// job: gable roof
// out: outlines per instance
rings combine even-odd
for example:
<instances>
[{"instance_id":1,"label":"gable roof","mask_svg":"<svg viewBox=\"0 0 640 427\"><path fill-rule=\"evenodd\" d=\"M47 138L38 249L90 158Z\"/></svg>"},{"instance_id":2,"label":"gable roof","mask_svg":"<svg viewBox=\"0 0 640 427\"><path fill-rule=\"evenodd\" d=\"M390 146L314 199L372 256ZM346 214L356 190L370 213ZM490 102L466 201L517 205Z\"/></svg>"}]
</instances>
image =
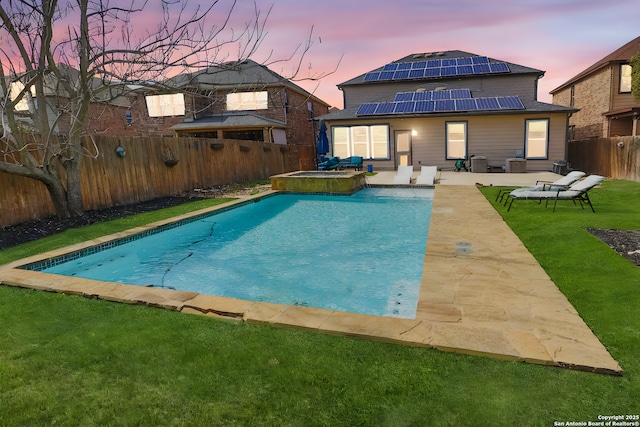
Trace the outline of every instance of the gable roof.
<instances>
[{"instance_id":1,"label":"gable roof","mask_svg":"<svg viewBox=\"0 0 640 427\"><path fill-rule=\"evenodd\" d=\"M640 36L626 44L597 62L558 87L549 92L554 94L563 89L588 76L615 63L625 63L629 61L631 57L640 52Z\"/></svg>"},{"instance_id":2,"label":"gable roof","mask_svg":"<svg viewBox=\"0 0 640 427\"><path fill-rule=\"evenodd\" d=\"M434 76L434 78L440 81L450 79L458 79L468 77L476 77L481 74L486 75L515 74L536 74L540 77L544 76L544 71L508 62L482 56L472 53L456 50L449 51L411 54L349 80L338 85L339 88L350 85L367 84L377 84L379 80L371 80L366 77L372 73L380 72L395 64L415 63L428 62L439 60L455 60L459 58L486 58L489 64L497 65L502 64L506 64L506 71L491 73L493 72L454 74L443 76ZM424 80L430 78L422 76L415 80ZM390 80L384 80L385 83Z\"/></svg>"},{"instance_id":3,"label":"gable roof","mask_svg":"<svg viewBox=\"0 0 640 427\"><path fill-rule=\"evenodd\" d=\"M248 90L262 89L271 86L281 86L290 88L323 104L329 105L290 80L272 71L267 67L252 60L233 61L209 67L194 73L181 74L168 79L164 83L168 86L181 89L189 87L205 90L221 89L231 90L235 89Z\"/></svg>"},{"instance_id":4,"label":"gable roof","mask_svg":"<svg viewBox=\"0 0 640 427\"><path fill-rule=\"evenodd\" d=\"M366 102L324 115L319 118L327 120L379 119L383 117L434 117L455 115L459 116L561 112L576 112L575 108L556 105L540 102L534 99L522 99L509 93L498 96L475 95L474 89L464 89L464 79L493 78L515 75L529 75L532 81L541 78L545 71L457 50L443 52L411 54L338 85L340 89L358 86L362 92L366 90L381 97L375 102ZM445 89L449 82L455 82L454 89ZM422 85L417 89L407 89L415 83ZM391 88L398 88L393 97Z\"/></svg>"}]
</instances>

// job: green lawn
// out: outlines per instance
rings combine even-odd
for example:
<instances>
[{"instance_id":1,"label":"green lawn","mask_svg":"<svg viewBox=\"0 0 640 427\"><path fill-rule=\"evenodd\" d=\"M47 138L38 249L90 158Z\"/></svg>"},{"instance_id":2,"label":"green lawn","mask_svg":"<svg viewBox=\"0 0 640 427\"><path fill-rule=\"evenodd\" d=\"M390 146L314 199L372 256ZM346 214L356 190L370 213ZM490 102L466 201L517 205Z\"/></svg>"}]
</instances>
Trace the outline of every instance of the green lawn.
<instances>
[{"instance_id":1,"label":"green lawn","mask_svg":"<svg viewBox=\"0 0 640 427\"><path fill-rule=\"evenodd\" d=\"M509 213L499 205L498 209L622 367L625 375L618 377L477 357L267 326L232 322L140 306L135 306L73 296L0 286L0 426L105 426L156 426L161 425L230 426L553 426L555 422L598 421L598 415L640 415L640 270L583 229L587 227L640 229L640 183L609 181L591 192L596 214L565 201L554 213L532 202L517 201ZM69 231L59 235L0 252L0 263L194 209L214 202L205 201ZM492 203L498 188L487 187L481 189Z\"/></svg>"}]
</instances>

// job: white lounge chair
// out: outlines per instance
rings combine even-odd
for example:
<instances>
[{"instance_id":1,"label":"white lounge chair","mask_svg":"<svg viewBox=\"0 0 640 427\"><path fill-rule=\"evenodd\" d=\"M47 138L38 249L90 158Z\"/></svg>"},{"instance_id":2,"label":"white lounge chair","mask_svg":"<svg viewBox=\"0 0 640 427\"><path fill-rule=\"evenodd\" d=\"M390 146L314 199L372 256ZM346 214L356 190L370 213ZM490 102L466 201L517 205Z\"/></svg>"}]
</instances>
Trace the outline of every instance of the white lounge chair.
<instances>
[{"instance_id":1,"label":"white lounge chair","mask_svg":"<svg viewBox=\"0 0 640 427\"><path fill-rule=\"evenodd\" d=\"M393 180L393 184L410 184L413 172L413 165L407 166L398 166L397 174L395 175Z\"/></svg>"},{"instance_id":2,"label":"white lounge chair","mask_svg":"<svg viewBox=\"0 0 640 427\"><path fill-rule=\"evenodd\" d=\"M555 213L555 208L558 200L566 200L579 201L583 209L585 204L589 205L595 214L595 211L587 192L603 181L605 177L597 175L590 175L585 178L576 182L566 189L560 188L556 190L544 190L525 188L516 189L511 192L509 196L511 199L508 210L510 210L514 200L535 200L540 201L545 200L547 204L549 200L554 200L554 206L553 210Z\"/></svg>"},{"instance_id":3,"label":"white lounge chair","mask_svg":"<svg viewBox=\"0 0 640 427\"><path fill-rule=\"evenodd\" d=\"M545 190L552 191L556 191L570 188L568 187L586 175L583 171L571 171L565 176L554 181L544 181L538 180L534 186L519 188L518 191L522 191L526 190L533 191L541 191ZM509 199L505 199L508 194L516 190L512 189L505 189L500 191L496 197L496 201L502 202L504 198L505 205Z\"/></svg>"},{"instance_id":4,"label":"white lounge chair","mask_svg":"<svg viewBox=\"0 0 640 427\"><path fill-rule=\"evenodd\" d=\"M421 166L421 171L419 175L416 180L416 184L427 185L433 185L436 179L437 171L437 166Z\"/></svg>"}]
</instances>

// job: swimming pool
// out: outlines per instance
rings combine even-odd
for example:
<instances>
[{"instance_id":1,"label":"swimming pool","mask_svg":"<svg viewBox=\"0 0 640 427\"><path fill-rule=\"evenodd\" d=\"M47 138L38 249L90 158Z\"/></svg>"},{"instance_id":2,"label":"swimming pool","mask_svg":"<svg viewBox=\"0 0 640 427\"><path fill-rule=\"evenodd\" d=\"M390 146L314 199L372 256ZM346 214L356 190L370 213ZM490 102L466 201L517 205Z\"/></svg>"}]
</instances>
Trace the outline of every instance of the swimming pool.
<instances>
[{"instance_id":1,"label":"swimming pool","mask_svg":"<svg viewBox=\"0 0 640 427\"><path fill-rule=\"evenodd\" d=\"M183 290L247 300L313 307L390 317L415 318L427 239L433 188L366 188L350 196L295 194L280 194L201 218L195 221L140 238L99 251L92 250L80 257L40 269L45 272L105 281Z\"/></svg>"}]
</instances>

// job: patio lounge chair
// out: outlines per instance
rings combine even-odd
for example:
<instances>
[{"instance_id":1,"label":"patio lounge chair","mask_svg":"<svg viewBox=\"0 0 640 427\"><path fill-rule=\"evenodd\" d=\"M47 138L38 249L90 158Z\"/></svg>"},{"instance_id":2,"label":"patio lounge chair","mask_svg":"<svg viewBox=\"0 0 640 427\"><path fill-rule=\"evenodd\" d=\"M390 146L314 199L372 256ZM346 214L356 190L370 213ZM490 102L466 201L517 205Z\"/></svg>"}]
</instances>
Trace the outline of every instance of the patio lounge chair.
<instances>
[{"instance_id":1,"label":"patio lounge chair","mask_svg":"<svg viewBox=\"0 0 640 427\"><path fill-rule=\"evenodd\" d=\"M587 192L602 182L606 178L598 175L590 175L585 178L576 182L566 189L560 188L556 190L533 190L526 188L517 189L512 191L509 196L511 198L508 210L509 212L514 200L533 200L540 201L544 200L547 204L550 200L554 201L553 211L555 212L555 208L558 200L570 200L574 202L579 201L583 209L587 203L595 214L595 211Z\"/></svg>"},{"instance_id":2,"label":"patio lounge chair","mask_svg":"<svg viewBox=\"0 0 640 427\"><path fill-rule=\"evenodd\" d=\"M393 180L393 184L410 184L413 172L413 165L407 166L398 166L397 174L395 175Z\"/></svg>"},{"instance_id":3,"label":"patio lounge chair","mask_svg":"<svg viewBox=\"0 0 640 427\"><path fill-rule=\"evenodd\" d=\"M421 171L419 175L416 180L416 184L425 185L433 185L436 179L437 171L437 166L421 166Z\"/></svg>"},{"instance_id":4,"label":"patio lounge chair","mask_svg":"<svg viewBox=\"0 0 640 427\"><path fill-rule=\"evenodd\" d=\"M544 181L538 180L534 186L519 189L517 190L522 190L526 189L532 191L539 191L544 190L555 191L570 188L568 187L586 175L586 173L579 171L573 171L555 181ZM504 200L505 204L509 199L505 197L515 189L512 188L499 191L496 197L496 202L501 202Z\"/></svg>"},{"instance_id":5,"label":"patio lounge chair","mask_svg":"<svg viewBox=\"0 0 640 427\"><path fill-rule=\"evenodd\" d=\"M332 157L330 158L324 162L318 164L318 170L333 170L338 168L339 162L339 158L337 157Z\"/></svg>"},{"instance_id":6,"label":"patio lounge chair","mask_svg":"<svg viewBox=\"0 0 640 427\"><path fill-rule=\"evenodd\" d=\"M363 162L363 158L360 156L352 156L347 158L339 160L339 164L338 168L341 169L349 168L353 168L357 171L362 169Z\"/></svg>"}]
</instances>

